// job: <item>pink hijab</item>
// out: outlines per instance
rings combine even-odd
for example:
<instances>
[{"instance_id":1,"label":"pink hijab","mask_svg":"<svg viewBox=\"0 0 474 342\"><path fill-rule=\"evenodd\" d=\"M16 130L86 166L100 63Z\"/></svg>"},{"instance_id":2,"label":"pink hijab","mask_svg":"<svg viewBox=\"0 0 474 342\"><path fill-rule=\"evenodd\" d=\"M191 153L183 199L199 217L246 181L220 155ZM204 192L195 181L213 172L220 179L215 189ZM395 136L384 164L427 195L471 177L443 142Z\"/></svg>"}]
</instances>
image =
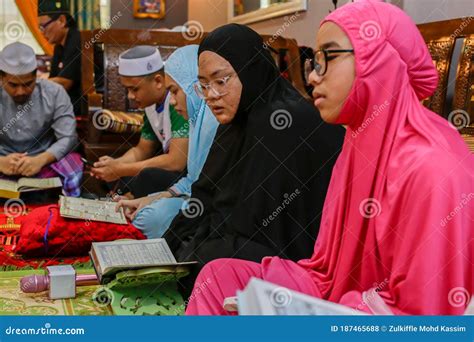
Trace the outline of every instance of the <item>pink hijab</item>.
<instances>
[{"instance_id":1,"label":"pink hijab","mask_svg":"<svg viewBox=\"0 0 474 342\"><path fill-rule=\"evenodd\" d=\"M334 169L324 209L320 233L311 259L303 260L298 263L308 269L323 298L362 309L367 306L374 311L401 314L463 314L474 289L474 159L458 132L444 119L422 106L420 100L431 95L437 86L437 74L426 46L414 23L404 12L392 5L375 1L358 1L344 6L330 14L323 22L332 21L343 29L350 39L355 50L356 80L339 118L339 123L347 125L344 147Z\"/></svg>"}]
</instances>

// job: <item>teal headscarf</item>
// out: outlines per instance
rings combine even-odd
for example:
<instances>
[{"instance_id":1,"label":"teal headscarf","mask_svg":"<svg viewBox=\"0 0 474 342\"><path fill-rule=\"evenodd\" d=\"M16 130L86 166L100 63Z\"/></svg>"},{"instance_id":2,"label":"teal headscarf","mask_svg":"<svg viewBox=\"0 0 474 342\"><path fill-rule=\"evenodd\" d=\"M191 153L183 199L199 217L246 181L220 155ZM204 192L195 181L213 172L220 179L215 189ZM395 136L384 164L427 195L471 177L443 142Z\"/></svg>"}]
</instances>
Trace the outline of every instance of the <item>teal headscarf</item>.
<instances>
[{"instance_id":1,"label":"teal headscarf","mask_svg":"<svg viewBox=\"0 0 474 342\"><path fill-rule=\"evenodd\" d=\"M198 45L187 45L176 50L170 55L165 64L165 73L169 75L180 87L185 92L187 100L187 109L190 123L194 124L197 118L207 106L204 100L197 95L194 89L194 85L198 80Z\"/></svg>"},{"instance_id":2,"label":"teal headscarf","mask_svg":"<svg viewBox=\"0 0 474 342\"><path fill-rule=\"evenodd\" d=\"M189 45L177 49L171 54L165 63L165 73L175 81L186 94L187 110L189 118L190 128L187 168L188 174L172 187L177 193L191 195L191 187L194 181L198 179L214 139L218 124L216 119L203 99L198 96L194 89L194 85L198 80L198 45Z\"/></svg>"}]
</instances>

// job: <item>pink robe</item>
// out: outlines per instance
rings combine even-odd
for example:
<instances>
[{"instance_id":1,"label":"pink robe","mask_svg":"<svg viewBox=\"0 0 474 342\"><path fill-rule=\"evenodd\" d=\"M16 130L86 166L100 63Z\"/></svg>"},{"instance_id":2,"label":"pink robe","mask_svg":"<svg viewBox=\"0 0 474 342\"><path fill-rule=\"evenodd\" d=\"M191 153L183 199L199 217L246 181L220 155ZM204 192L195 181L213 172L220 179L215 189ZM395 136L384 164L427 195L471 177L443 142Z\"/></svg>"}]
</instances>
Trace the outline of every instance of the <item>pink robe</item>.
<instances>
[{"instance_id":1,"label":"pink robe","mask_svg":"<svg viewBox=\"0 0 474 342\"><path fill-rule=\"evenodd\" d=\"M444 119L422 106L420 101L433 93L437 84L437 74L426 46L414 23L406 14L393 5L374 1L362 1L345 5L332 13L324 20L336 23L349 36L355 51L356 79L337 122L348 126L342 153L334 168L323 212L320 232L311 258L297 263L275 257L264 258L261 264L239 260L221 259L207 264L199 274L186 314L225 314L222 305L224 297L235 296L237 290L245 287L250 277L255 276L305 293L371 313L384 314L445 315L463 314L474 291L474 158L455 128ZM337 69L337 63L329 65Z\"/></svg>"}]
</instances>

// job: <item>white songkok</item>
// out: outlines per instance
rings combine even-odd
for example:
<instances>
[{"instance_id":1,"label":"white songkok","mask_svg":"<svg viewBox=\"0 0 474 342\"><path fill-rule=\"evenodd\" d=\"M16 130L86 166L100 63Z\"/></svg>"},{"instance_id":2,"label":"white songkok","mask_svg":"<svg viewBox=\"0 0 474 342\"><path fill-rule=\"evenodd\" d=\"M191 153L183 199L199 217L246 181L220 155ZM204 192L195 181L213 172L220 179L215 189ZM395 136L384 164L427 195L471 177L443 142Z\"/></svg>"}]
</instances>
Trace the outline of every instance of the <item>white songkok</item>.
<instances>
[{"instance_id":1,"label":"white songkok","mask_svg":"<svg viewBox=\"0 0 474 342\"><path fill-rule=\"evenodd\" d=\"M32 72L37 69L37 62L34 50L29 46L25 44L19 42L15 42L8 45L0 52L0 70L8 74L19 76L20 75L24 75Z\"/></svg>"},{"instance_id":2,"label":"white songkok","mask_svg":"<svg viewBox=\"0 0 474 342\"><path fill-rule=\"evenodd\" d=\"M134 47L122 53L119 57L119 75L131 77L139 77L152 74L162 69L164 65L160 52L156 47L143 45Z\"/></svg>"}]
</instances>

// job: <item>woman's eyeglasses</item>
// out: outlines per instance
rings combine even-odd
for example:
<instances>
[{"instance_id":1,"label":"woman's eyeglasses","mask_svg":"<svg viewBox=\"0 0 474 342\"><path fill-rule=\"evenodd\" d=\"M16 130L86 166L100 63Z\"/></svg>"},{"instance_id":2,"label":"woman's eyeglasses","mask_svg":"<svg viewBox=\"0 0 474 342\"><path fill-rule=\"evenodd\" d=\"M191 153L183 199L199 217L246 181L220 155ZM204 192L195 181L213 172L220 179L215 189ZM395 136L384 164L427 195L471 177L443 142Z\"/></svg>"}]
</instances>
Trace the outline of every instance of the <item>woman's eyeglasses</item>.
<instances>
[{"instance_id":1,"label":"woman's eyeglasses","mask_svg":"<svg viewBox=\"0 0 474 342\"><path fill-rule=\"evenodd\" d=\"M195 91L197 95L201 98L206 100L209 96L210 92L213 91L216 97L222 97L228 93L228 82L233 75L229 75L222 78L216 79L211 81L207 83L197 82L194 86Z\"/></svg>"},{"instance_id":2,"label":"woman's eyeglasses","mask_svg":"<svg viewBox=\"0 0 474 342\"><path fill-rule=\"evenodd\" d=\"M39 24L39 30L42 32L44 32L48 26L52 23L58 19L50 19L49 21L43 24Z\"/></svg>"},{"instance_id":3,"label":"woman's eyeglasses","mask_svg":"<svg viewBox=\"0 0 474 342\"><path fill-rule=\"evenodd\" d=\"M354 53L354 49L339 49L335 50L333 49L329 50L321 49L316 51L313 59L306 59L304 64L305 80L308 85L309 83L309 77L312 71L314 70L318 76L323 76L327 71L328 66L328 62L332 60L337 57L336 55L343 53Z\"/></svg>"}]
</instances>

